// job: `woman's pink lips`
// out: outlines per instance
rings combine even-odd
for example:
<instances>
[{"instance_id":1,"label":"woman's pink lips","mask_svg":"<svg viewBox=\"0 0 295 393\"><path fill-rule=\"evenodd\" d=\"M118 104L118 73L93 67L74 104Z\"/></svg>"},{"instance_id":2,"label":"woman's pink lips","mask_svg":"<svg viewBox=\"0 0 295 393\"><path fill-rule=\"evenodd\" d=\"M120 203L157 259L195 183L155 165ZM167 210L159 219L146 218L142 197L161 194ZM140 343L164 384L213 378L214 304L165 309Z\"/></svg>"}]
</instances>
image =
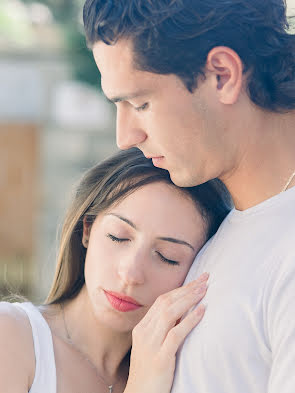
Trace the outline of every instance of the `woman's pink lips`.
<instances>
[{"instance_id":1,"label":"woman's pink lips","mask_svg":"<svg viewBox=\"0 0 295 393\"><path fill-rule=\"evenodd\" d=\"M119 294L112 292L104 291L105 294L109 302L112 306L114 308L119 311L124 312L132 311L140 308L143 305L138 304L135 300L127 296Z\"/></svg>"}]
</instances>

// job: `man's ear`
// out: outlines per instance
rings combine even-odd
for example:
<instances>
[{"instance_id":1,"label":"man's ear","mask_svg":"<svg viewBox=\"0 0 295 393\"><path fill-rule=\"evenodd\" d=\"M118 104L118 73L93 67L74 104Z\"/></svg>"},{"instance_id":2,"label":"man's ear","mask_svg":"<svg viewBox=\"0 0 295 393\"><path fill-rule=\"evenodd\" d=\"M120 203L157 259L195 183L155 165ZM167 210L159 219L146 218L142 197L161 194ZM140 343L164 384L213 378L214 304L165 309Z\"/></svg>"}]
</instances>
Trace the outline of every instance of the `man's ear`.
<instances>
[{"instance_id":1,"label":"man's ear","mask_svg":"<svg viewBox=\"0 0 295 393\"><path fill-rule=\"evenodd\" d=\"M90 234L90 230L91 230L92 223L88 221L86 216L84 216L83 221L83 230L82 243L85 248L89 247L88 246Z\"/></svg>"},{"instance_id":2,"label":"man's ear","mask_svg":"<svg viewBox=\"0 0 295 393\"><path fill-rule=\"evenodd\" d=\"M227 47L219 46L214 48L208 53L206 66L207 70L216 75L216 89L220 102L227 105L234 104L237 100L241 91L243 80L243 65L238 53Z\"/></svg>"}]
</instances>

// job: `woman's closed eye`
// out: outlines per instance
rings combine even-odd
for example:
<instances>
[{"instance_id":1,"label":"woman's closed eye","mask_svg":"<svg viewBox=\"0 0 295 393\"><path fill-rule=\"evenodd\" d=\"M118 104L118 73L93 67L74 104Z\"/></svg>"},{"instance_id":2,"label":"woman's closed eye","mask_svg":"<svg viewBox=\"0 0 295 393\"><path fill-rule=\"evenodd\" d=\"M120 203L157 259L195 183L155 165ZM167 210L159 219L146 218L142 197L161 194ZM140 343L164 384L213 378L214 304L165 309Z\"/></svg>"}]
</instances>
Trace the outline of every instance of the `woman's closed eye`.
<instances>
[{"instance_id":1,"label":"woman's closed eye","mask_svg":"<svg viewBox=\"0 0 295 393\"><path fill-rule=\"evenodd\" d=\"M160 252L156 251L156 253L162 261L170 265L179 265L179 262L174 260L169 259L163 256ZM107 235L108 239L109 238L114 242L120 243L130 241L130 239L126 238L119 238L109 233Z\"/></svg>"},{"instance_id":2,"label":"woman's closed eye","mask_svg":"<svg viewBox=\"0 0 295 393\"><path fill-rule=\"evenodd\" d=\"M120 243L122 242L129 241L131 240L127 238L119 238L109 233L107 235L108 239L109 237L112 241Z\"/></svg>"},{"instance_id":3,"label":"woman's closed eye","mask_svg":"<svg viewBox=\"0 0 295 393\"><path fill-rule=\"evenodd\" d=\"M156 251L156 253L160 258L162 261L168 264L173 265L179 265L179 262L177 261L168 259L163 256L160 252Z\"/></svg>"}]
</instances>

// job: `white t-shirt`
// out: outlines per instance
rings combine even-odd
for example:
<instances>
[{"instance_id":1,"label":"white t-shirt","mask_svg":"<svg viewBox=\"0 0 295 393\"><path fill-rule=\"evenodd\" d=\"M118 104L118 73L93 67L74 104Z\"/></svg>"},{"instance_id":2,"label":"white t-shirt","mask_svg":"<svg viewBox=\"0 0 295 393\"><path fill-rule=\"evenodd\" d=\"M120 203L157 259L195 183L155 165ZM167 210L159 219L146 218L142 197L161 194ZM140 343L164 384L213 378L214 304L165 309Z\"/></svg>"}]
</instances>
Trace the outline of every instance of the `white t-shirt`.
<instances>
[{"instance_id":1,"label":"white t-shirt","mask_svg":"<svg viewBox=\"0 0 295 393\"><path fill-rule=\"evenodd\" d=\"M178 354L175 378L172 393L295 393L295 186L285 192L244 211L233 210L225 220L217 233L205 246L194 263L188 275L187 282L197 277L204 271L210 272L209 287L204 303L207 307L203 320L188 336Z\"/></svg>"}]
</instances>

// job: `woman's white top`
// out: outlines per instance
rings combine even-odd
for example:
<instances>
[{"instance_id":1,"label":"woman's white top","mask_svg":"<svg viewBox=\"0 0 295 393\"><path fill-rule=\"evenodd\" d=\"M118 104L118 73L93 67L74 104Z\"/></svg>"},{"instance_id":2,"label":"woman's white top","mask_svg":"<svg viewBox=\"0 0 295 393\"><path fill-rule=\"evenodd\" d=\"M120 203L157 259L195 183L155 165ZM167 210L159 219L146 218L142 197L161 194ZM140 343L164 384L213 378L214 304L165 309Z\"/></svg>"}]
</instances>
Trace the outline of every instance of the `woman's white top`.
<instances>
[{"instance_id":1,"label":"woman's white top","mask_svg":"<svg viewBox=\"0 0 295 393\"><path fill-rule=\"evenodd\" d=\"M29 393L56 393L56 369L52 336L51 331L46 321L39 310L31 302L27 302L23 303L13 303L15 306L20 308L25 311L29 319L32 330L36 363L35 374L33 382Z\"/></svg>"}]
</instances>

